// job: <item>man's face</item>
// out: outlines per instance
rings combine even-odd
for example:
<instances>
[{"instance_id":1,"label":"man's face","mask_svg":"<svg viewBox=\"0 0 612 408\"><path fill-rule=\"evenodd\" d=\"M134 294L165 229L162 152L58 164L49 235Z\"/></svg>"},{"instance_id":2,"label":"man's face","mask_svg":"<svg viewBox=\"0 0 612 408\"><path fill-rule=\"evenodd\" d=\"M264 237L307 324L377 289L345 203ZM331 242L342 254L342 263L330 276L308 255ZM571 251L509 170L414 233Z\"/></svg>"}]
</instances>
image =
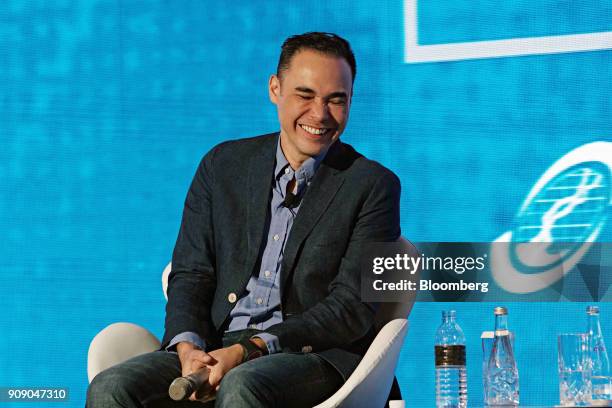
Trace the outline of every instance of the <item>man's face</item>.
<instances>
[{"instance_id":1,"label":"man's face","mask_svg":"<svg viewBox=\"0 0 612 408\"><path fill-rule=\"evenodd\" d=\"M275 75L270 78L269 91L271 101L277 105L278 115L281 128L281 144L284 154L292 165L299 165L308 158L324 152L343 132L348 120L352 91L352 75L350 67L345 59L306 49L297 52L291 59L289 68L281 73L282 80Z\"/></svg>"}]
</instances>

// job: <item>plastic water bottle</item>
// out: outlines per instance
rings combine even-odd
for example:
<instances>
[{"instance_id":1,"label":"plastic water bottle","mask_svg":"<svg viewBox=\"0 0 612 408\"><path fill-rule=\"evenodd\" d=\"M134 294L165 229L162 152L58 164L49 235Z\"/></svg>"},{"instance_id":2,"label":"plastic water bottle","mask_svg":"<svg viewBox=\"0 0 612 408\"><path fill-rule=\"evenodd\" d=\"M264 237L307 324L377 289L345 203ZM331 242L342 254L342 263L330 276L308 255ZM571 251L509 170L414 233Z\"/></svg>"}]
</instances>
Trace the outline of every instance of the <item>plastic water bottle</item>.
<instances>
[{"instance_id":1,"label":"plastic water bottle","mask_svg":"<svg viewBox=\"0 0 612 408\"><path fill-rule=\"evenodd\" d=\"M587 306L587 334L589 334L590 346L590 352L592 363L592 400L612 400L612 392L610 363L606 349L603 336L601 330L599 316L599 308L596 306Z\"/></svg>"},{"instance_id":2,"label":"plastic water bottle","mask_svg":"<svg viewBox=\"0 0 612 408\"><path fill-rule=\"evenodd\" d=\"M488 388L486 405L490 406L496 406L515 407L519 405L519 377L510 334L507 322L507 309L504 307L497 307L494 309L495 319L495 333L491 352L486 373Z\"/></svg>"},{"instance_id":3,"label":"plastic water bottle","mask_svg":"<svg viewBox=\"0 0 612 408\"><path fill-rule=\"evenodd\" d=\"M442 323L437 331L435 341L436 394L436 407L441 408L463 408L467 407L467 383L466 366L465 337L462 330L455 320L455 310L442 311Z\"/></svg>"}]
</instances>

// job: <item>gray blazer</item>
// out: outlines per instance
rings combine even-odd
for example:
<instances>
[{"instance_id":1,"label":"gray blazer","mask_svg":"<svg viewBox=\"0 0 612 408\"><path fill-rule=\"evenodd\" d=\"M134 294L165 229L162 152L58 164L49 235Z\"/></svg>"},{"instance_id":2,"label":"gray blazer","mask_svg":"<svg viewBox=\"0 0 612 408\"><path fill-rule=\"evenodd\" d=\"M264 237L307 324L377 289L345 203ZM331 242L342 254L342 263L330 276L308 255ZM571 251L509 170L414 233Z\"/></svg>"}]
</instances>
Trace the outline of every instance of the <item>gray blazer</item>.
<instances>
[{"instance_id":1,"label":"gray blazer","mask_svg":"<svg viewBox=\"0 0 612 408\"><path fill-rule=\"evenodd\" d=\"M399 216L400 183L397 177L383 166L360 155L350 146L337 140L330 148L305 194L286 244L281 271L281 305L283 322L270 327L265 332L278 336L283 352L315 352L332 364L346 380L355 368L375 335L373 324L377 305L360 302L360 255L367 242L389 242L397 240L400 235ZM172 258L172 271L169 276L163 349L179 333L189 331L197 333L206 341L208 349L218 347L236 298L243 296L248 281L258 264L271 196L278 133L226 142L214 147L201 161L187 195L180 230Z\"/></svg>"}]
</instances>

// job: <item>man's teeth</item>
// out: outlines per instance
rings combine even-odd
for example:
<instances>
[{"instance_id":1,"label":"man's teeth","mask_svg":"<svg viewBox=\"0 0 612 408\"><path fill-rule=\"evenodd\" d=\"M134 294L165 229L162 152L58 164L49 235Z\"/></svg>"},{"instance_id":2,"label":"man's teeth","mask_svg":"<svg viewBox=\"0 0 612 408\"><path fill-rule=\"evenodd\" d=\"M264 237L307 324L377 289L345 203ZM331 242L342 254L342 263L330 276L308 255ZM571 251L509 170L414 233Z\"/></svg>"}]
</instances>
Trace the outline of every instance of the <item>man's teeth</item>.
<instances>
[{"instance_id":1,"label":"man's teeth","mask_svg":"<svg viewBox=\"0 0 612 408\"><path fill-rule=\"evenodd\" d=\"M327 130L328 129L324 128L319 129L304 125L300 125L303 129L312 134L316 135L320 135L326 132Z\"/></svg>"}]
</instances>

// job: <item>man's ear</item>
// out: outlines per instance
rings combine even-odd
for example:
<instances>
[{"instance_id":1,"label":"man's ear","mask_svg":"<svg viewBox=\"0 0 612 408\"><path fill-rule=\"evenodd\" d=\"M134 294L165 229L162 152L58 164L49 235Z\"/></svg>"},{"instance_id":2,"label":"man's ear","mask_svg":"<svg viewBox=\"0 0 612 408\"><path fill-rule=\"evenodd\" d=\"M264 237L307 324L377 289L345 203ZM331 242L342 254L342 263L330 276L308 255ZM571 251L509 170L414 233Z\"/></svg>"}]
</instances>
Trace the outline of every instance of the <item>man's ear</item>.
<instances>
[{"instance_id":1,"label":"man's ear","mask_svg":"<svg viewBox=\"0 0 612 408\"><path fill-rule=\"evenodd\" d=\"M274 74L270 76L269 83L269 97L272 103L277 104L278 104L278 99L280 95L280 79Z\"/></svg>"}]
</instances>

